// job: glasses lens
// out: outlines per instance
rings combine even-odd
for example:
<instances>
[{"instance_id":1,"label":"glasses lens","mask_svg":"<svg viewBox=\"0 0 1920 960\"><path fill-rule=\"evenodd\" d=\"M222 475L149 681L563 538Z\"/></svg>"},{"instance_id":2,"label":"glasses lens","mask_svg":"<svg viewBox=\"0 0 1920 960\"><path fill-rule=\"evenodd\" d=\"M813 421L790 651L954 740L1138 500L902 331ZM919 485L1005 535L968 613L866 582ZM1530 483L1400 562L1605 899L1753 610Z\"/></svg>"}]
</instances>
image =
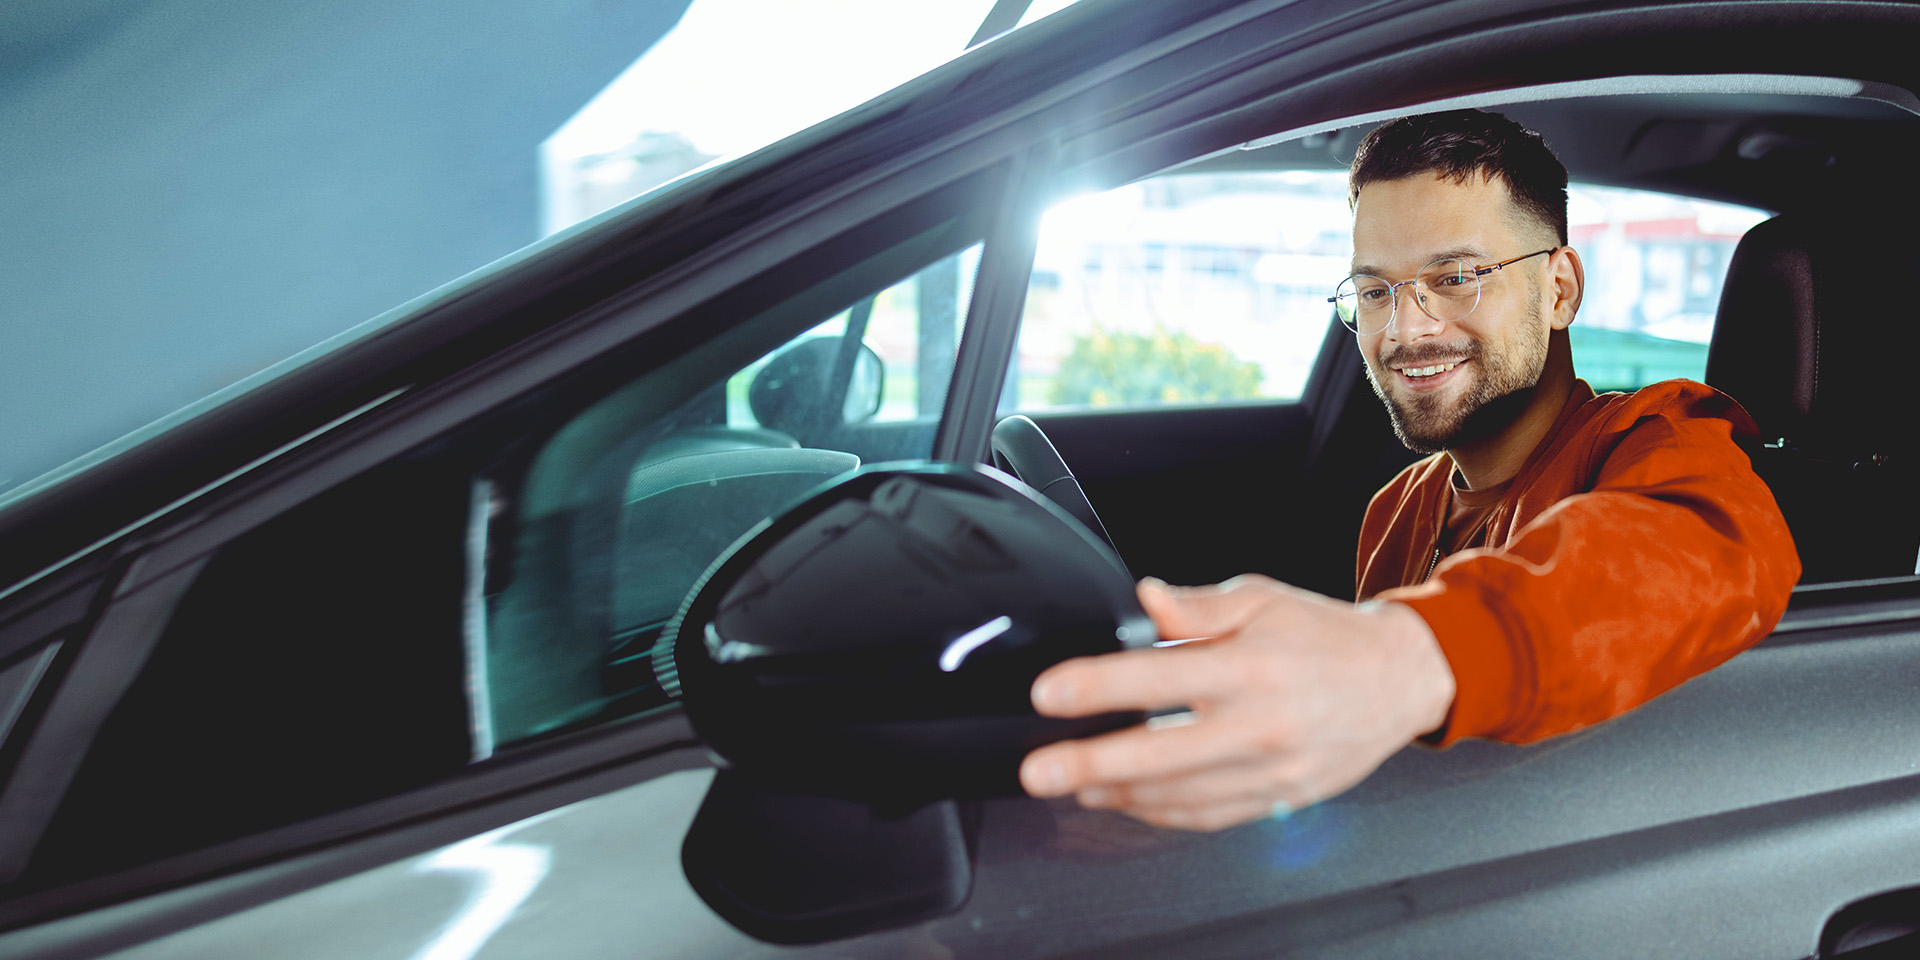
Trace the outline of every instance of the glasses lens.
<instances>
[{"instance_id":1,"label":"glasses lens","mask_svg":"<svg viewBox=\"0 0 1920 960\"><path fill-rule=\"evenodd\" d=\"M1393 316L1394 300L1389 283L1375 277L1358 275L1345 279L1337 288L1335 297L1336 311L1342 323L1358 334L1367 335L1379 332L1388 326Z\"/></svg>"},{"instance_id":2,"label":"glasses lens","mask_svg":"<svg viewBox=\"0 0 1920 960\"><path fill-rule=\"evenodd\" d=\"M1428 314L1438 320L1449 322L1464 319L1478 304L1480 292L1480 277L1476 274L1474 265L1466 260L1452 259L1433 262L1422 270L1418 278L1421 305Z\"/></svg>"}]
</instances>

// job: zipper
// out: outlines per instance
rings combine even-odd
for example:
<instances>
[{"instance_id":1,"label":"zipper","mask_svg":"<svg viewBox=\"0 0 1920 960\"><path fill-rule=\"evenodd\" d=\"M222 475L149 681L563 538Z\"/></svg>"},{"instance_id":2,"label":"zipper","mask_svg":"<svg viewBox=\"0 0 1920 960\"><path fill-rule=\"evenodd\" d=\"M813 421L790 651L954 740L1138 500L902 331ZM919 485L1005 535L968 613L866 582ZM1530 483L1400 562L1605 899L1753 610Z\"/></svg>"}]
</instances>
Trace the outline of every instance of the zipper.
<instances>
[{"instance_id":1,"label":"zipper","mask_svg":"<svg viewBox=\"0 0 1920 960\"><path fill-rule=\"evenodd\" d=\"M1438 510L1434 517L1434 530L1431 555L1421 583L1429 581L1442 556L1442 546L1445 539L1447 526L1446 521L1455 496L1455 492L1450 479L1446 485L1446 494L1440 501Z\"/></svg>"}]
</instances>

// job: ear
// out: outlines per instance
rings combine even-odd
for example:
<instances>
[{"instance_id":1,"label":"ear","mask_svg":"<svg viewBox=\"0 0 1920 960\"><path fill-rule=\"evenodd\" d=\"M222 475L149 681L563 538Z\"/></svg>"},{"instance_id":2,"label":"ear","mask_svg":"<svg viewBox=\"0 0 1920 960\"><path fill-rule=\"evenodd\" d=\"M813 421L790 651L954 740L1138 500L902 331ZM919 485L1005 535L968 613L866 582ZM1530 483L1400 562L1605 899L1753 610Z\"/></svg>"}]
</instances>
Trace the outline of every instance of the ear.
<instances>
[{"instance_id":1,"label":"ear","mask_svg":"<svg viewBox=\"0 0 1920 960\"><path fill-rule=\"evenodd\" d=\"M1565 330L1572 324L1584 294L1584 267L1576 250L1569 246L1563 246L1551 255L1548 282L1550 323L1554 330Z\"/></svg>"}]
</instances>

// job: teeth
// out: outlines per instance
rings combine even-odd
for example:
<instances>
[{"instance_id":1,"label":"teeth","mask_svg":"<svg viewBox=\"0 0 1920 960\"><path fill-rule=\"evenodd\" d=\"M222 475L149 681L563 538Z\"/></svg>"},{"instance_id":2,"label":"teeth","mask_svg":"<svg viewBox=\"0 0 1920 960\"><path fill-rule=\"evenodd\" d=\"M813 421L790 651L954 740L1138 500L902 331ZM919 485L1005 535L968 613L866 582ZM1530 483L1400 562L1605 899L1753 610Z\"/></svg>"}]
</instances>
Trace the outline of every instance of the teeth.
<instances>
[{"instance_id":1,"label":"teeth","mask_svg":"<svg viewBox=\"0 0 1920 960\"><path fill-rule=\"evenodd\" d=\"M1452 369L1457 365L1458 361L1417 368L1403 368L1402 373L1410 377L1426 377L1436 375Z\"/></svg>"}]
</instances>

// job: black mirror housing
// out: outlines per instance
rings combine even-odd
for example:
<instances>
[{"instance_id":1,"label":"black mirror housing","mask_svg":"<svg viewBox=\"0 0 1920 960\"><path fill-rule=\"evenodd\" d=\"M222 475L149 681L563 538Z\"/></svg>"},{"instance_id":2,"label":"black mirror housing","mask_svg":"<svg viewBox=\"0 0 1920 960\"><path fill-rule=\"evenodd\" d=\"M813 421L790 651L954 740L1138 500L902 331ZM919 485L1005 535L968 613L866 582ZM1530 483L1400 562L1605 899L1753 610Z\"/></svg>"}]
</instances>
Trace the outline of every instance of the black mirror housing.
<instances>
[{"instance_id":1,"label":"black mirror housing","mask_svg":"<svg viewBox=\"0 0 1920 960\"><path fill-rule=\"evenodd\" d=\"M748 934L775 942L810 942L912 923L959 909L972 885L961 800L1020 795L1017 768L1027 752L1048 742L1098 733L1143 721L1139 712L1066 719L1039 717L1028 694L1036 675L1063 659L1149 645L1157 638L1122 563L1103 542L1018 480L986 466L915 462L873 465L851 473L749 533L709 570L662 637L654 665L664 688L676 694L722 768L682 848L683 865L695 890L720 914Z\"/></svg>"},{"instance_id":2,"label":"black mirror housing","mask_svg":"<svg viewBox=\"0 0 1920 960\"><path fill-rule=\"evenodd\" d=\"M1138 723L1142 717L1125 713L1067 720L1041 717L1030 708L1029 688L1041 670L1070 657L1112 652L1157 640L1124 567L1106 545L1018 480L983 465L875 464L842 479L748 536L710 570L663 637L672 661L662 664L696 728L725 765L772 786L883 804L1016 794L1019 759L1038 745Z\"/></svg>"}]
</instances>

